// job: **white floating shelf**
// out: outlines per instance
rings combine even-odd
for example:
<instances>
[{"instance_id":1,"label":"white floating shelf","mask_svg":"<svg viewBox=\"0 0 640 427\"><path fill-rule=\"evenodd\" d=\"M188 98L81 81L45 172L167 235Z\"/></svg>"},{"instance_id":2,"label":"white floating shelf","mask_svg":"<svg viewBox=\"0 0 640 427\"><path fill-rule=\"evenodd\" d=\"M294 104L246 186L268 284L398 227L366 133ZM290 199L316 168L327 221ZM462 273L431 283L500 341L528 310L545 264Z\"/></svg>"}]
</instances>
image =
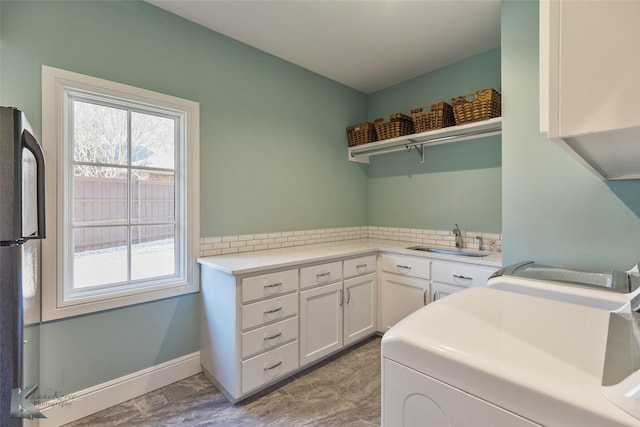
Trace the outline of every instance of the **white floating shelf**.
<instances>
[{"instance_id":1,"label":"white floating shelf","mask_svg":"<svg viewBox=\"0 0 640 427\"><path fill-rule=\"evenodd\" d=\"M491 119L455 126L448 127L431 131L394 138L361 145L348 148L348 156L350 161L365 163L369 163L369 156L393 152L410 150L414 147L419 152L421 159L421 163L424 159L424 146L435 145L485 137L502 134L502 121L501 117Z\"/></svg>"}]
</instances>

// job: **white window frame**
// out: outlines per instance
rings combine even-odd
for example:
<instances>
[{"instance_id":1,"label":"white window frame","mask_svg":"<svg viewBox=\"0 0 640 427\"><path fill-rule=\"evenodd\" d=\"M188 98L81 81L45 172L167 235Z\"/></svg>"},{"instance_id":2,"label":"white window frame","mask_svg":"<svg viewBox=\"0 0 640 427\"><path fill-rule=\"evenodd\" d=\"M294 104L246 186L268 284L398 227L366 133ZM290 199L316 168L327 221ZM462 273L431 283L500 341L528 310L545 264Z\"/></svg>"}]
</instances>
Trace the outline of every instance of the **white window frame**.
<instances>
[{"instance_id":1,"label":"white window frame","mask_svg":"<svg viewBox=\"0 0 640 427\"><path fill-rule=\"evenodd\" d=\"M46 162L45 173L47 238L42 242L42 320L46 321L96 312L195 292L199 292L199 270L196 260L199 250L199 103L127 85L43 65L42 70L42 141ZM70 175L67 168L71 165L70 150L65 147L65 136L69 130L68 110L73 93L90 93L172 111L179 117L183 131L179 136L180 141L176 148L176 155L179 165L174 185L181 187L176 202L185 217L176 225L185 236L184 250L176 255L182 264L178 266L179 278L169 281L159 281L138 286L127 286L82 294L69 293L70 270L74 267L68 247L70 241L65 241L65 236L70 234L71 217L69 200L71 196Z\"/></svg>"}]
</instances>

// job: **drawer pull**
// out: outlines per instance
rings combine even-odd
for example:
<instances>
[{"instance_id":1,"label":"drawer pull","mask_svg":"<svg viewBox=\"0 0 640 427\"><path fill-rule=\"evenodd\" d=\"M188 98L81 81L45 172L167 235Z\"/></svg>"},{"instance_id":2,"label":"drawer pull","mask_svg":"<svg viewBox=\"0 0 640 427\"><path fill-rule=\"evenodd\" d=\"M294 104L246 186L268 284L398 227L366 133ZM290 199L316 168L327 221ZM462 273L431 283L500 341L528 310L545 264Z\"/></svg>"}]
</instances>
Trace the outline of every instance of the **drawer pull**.
<instances>
[{"instance_id":1,"label":"drawer pull","mask_svg":"<svg viewBox=\"0 0 640 427\"><path fill-rule=\"evenodd\" d=\"M324 273L320 273L316 274L317 279L318 278L321 278L330 276L331 273L330 272L326 272Z\"/></svg>"},{"instance_id":2,"label":"drawer pull","mask_svg":"<svg viewBox=\"0 0 640 427\"><path fill-rule=\"evenodd\" d=\"M268 371L276 368L282 365L282 361L280 361L269 367L265 367L264 370L264 371Z\"/></svg>"},{"instance_id":3,"label":"drawer pull","mask_svg":"<svg viewBox=\"0 0 640 427\"><path fill-rule=\"evenodd\" d=\"M473 278L471 277L466 276L462 275L453 274L453 277L457 279L469 280L473 280Z\"/></svg>"},{"instance_id":4,"label":"drawer pull","mask_svg":"<svg viewBox=\"0 0 640 427\"><path fill-rule=\"evenodd\" d=\"M360 264L356 266L356 269L360 270L361 269L366 269L368 265L369 264L363 263L365 264Z\"/></svg>"},{"instance_id":5,"label":"drawer pull","mask_svg":"<svg viewBox=\"0 0 640 427\"><path fill-rule=\"evenodd\" d=\"M278 308L264 311L264 314L273 314L281 311L282 309L282 307L280 307Z\"/></svg>"},{"instance_id":6,"label":"drawer pull","mask_svg":"<svg viewBox=\"0 0 640 427\"><path fill-rule=\"evenodd\" d=\"M425 305L426 306L428 302L427 299L427 292L429 292L425 289L423 293L423 305Z\"/></svg>"},{"instance_id":7,"label":"drawer pull","mask_svg":"<svg viewBox=\"0 0 640 427\"><path fill-rule=\"evenodd\" d=\"M350 289L348 288L346 288L346 303L349 304L350 302Z\"/></svg>"},{"instance_id":8,"label":"drawer pull","mask_svg":"<svg viewBox=\"0 0 640 427\"><path fill-rule=\"evenodd\" d=\"M282 282L277 282L272 284L266 285L264 285L264 288L273 288L277 287L282 286Z\"/></svg>"},{"instance_id":9,"label":"drawer pull","mask_svg":"<svg viewBox=\"0 0 640 427\"><path fill-rule=\"evenodd\" d=\"M409 266L397 264L397 268L400 269L411 270L411 266Z\"/></svg>"},{"instance_id":10,"label":"drawer pull","mask_svg":"<svg viewBox=\"0 0 640 427\"><path fill-rule=\"evenodd\" d=\"M275 334L270 336L264 337L264 341L267 341L272 340L278 338L282 336L282 332L281 331Z\"/></svg>"}]
</instances>

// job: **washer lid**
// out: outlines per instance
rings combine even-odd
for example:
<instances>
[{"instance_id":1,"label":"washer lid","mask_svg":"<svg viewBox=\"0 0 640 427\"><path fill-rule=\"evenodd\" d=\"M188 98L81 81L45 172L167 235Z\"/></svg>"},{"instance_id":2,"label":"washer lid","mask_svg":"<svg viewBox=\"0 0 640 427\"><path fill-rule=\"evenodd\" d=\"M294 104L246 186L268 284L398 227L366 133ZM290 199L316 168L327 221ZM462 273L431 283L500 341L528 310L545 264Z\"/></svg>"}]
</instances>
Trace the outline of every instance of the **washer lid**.
<instances>
[{"instance_id":1,"label":"washer lid","mask_svg":"<svg viewBox=\"0 0 640 427\"><path fill-rule=\"evenodd\" d=\"M638 282L632 279L626 272L620 271L606 271L590 270L568 267L538 264L531 261L527 261L506 267L495 273L492 277L505 276L512 276L548 282L553 282L565 285L578 286L620 293L630 293L638 287Z\"/></svg>"}]
</instances>

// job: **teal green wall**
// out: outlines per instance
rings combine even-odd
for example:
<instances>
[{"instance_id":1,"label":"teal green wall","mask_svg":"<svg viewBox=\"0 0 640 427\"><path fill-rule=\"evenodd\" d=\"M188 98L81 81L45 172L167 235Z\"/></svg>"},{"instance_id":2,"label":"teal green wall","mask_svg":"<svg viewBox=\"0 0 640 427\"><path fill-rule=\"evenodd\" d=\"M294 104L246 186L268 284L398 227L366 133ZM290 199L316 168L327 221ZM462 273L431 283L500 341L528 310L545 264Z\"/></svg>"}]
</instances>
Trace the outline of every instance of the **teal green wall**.
<instances>
[{"instance_id":1,"label":"teal green wall","mask_svg":"<svg viewBox=\"0 0 640 427\"><path fill-rule=\"evenodd\" d=\"M197 101L201 110L201 236L205 236L362 225L366 222L367 167L347 161L345 126L366 120L366 95L220 35L140 1L16 2L2 0L0 23L0 105L16 105L26 112L38 136L41 130L41 68L44 64ZM77 391L199 350L197 294L48 323L43 328L42 389L64 393Z\"/></svg>"},{"instance_id":2,"label":"teal green wall","mask_svg":"<svg viewBox=\"0 0 640 427\"><path fill-rule=\"evenodd\" d=\"M109 311L45 323L41 330L41 393L52 396L52 392L69 393L112 380L185 355L199 350L198 331L198 316L199 294L191 294L183 297L166 299L152 303L136 305Z\"/></svg>"},{"instance_id":3,"label":"teal green wall","mask_svg":"<svg viewBox=\"0 0 640 427\"><path fill-rule=\"evenodd\" d=\"M367 96L361 93L139 1L79 2L3 2L2 32L3 52L3 104L18 105L27 112L36 129L40 131L40 66L44 64L198 101L201 109L201 235L207 236L361 225L366 215L366 170L347 161L345 127L365 119Z\"/></svg>"},{"instance_id":4,"label":"teal green wall","mask_svg":"<svg viewBox=\"0 0 640 427\"><path fill-rule=\"evenodd\" d=\"M640 180L606 183L591 173L562 149L539 132L538 69L538 1L503 1L502 6L502 76L503 101L502 170L502 191L504 263L512 263L527 259L589 267L627 269L640 260Z\"/></svg>"},{"instance_id":5,"label":"teal green wall","mask_svg":"<svg viewBox=\"0 0 640 427\"><path fill-rule=\"evenodd\" d=\"M501 232L501 148L499 135L481 139L434 146L425 148L425 161L422 165L416 152L403 152L372 157L368 177L368 225L450 230L458 222L463 231ZM501 54L498 48L380 91L370 95L368 115L369 121L396 112L410 113L411 109L441 101L451 102L451 98L491 87L501 92L500 62Z\"/></svg>"}]
</instances>

